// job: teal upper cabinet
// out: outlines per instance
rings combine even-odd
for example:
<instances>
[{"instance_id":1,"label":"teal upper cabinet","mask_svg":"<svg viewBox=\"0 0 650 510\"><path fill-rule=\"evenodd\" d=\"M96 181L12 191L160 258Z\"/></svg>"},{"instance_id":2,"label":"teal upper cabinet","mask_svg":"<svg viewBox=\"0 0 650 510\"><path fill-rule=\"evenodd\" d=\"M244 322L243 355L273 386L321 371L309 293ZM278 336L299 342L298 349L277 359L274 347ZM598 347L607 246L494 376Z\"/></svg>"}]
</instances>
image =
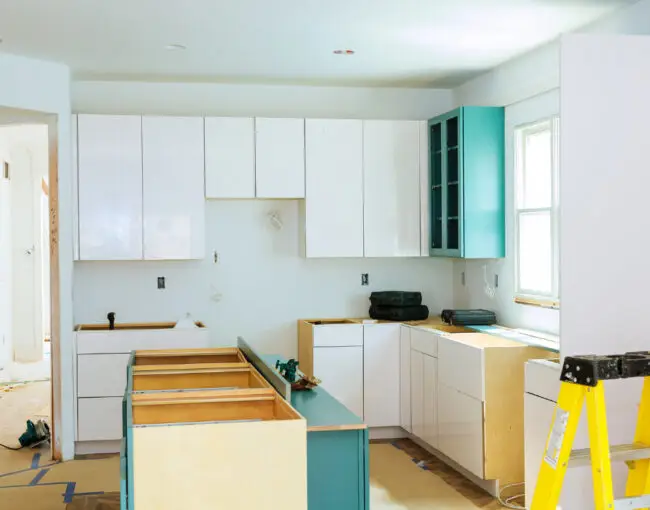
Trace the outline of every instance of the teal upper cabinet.
<instances>
[{"instance_id":1,"label":"teal upper cabinet","mask_svg":"<svg viewBox=\"0 0 650 510\"><path fill-rule=\"evenodd\" d=\"M499 258L505 256L505 182L504 159L504 109L500 107L462 107L429 121L429 146L431 194L430 207L431 220L430 255L465 258Z\"/></svg>"}]
</instances>

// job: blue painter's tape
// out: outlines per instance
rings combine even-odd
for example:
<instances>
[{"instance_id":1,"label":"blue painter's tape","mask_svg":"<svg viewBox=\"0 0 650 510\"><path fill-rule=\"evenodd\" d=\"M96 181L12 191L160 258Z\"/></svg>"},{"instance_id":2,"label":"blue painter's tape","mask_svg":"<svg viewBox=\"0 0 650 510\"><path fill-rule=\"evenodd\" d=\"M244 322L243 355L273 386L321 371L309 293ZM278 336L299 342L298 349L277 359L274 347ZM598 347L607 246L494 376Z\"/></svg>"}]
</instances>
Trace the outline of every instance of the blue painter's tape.
<instances>
[{"instance_id":1,"label":"blue painter's tape","mask_svg":"<svg viewBox=\"0 0 650 510\"><path fill-rule=\"evenodd\" d=\"M76 482L68 482L67 485L65 493L63 493L64 501L65 504L71 503L73 498L75 494Z\"/></svg>"},{"instance_id":2,"label":"blue painter's tape","mask_svg":"<svg viewBox=\"0 0 650 510\"><path fill-rule=\"evenodd\" d=\"M31 468L32 469L37 469L39 466L41 455L40 453L35 453L32 459Z\"/></svg>"},{"instance_id":3,"label":"blue painter's tape","mask_svg":"<svg viewBox=\"0 0 650 510\"><path fill-rule=\"evenodd\" d=\"M29 467L31 468L28 468L16 471L0 474L0 478L1 478L30 471L31 471L38 468L39 467L35 468ZM52 462L54 463L47 464L43 466L40 466L41 468L48 467L58 464L60 462Z\"/></svg>"},{"instance_id":4,"label":"blue painter's tape","mask_svg":"<svg viewBox=\"0 0 650 510\"><path fill-rule=\"evenodd\" d=\"M38 484L42 478L46 475L49 470L50 469L42 469L34 478L29 484L30 486L34 486Z\"/></svg>"}]
</instances>

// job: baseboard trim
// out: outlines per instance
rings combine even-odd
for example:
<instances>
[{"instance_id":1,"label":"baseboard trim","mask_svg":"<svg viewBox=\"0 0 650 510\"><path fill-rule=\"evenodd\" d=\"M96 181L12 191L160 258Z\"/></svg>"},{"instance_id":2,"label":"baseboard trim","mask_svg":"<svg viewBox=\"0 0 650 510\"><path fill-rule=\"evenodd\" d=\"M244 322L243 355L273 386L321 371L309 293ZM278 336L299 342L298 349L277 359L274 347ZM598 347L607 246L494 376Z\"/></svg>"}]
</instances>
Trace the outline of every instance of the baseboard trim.
<instances>
[{"instance_id":1,"label":"baseboard trim","mask_svg":"<svg viewBox=\"0 0 650 510\"><path fill-rule=\"evenodd\" d=\"M119 453L121 449L121 440L108 440L106 441L79 441L75 442L75 456L81 455L104 454Z\"/></svg>"},{"instance_id":2,"label":"baseboard trim","mask_svg":"<svg viewBox=\"0 0 650 510\"><path fill-rule=\"evenodd\" d=\"M485 480L470 472L448 457L436 449L412 434L407 434L407 436L415 443L461 474L470 481L491 495L496 498L498 496L499 488L499 484L498 480Z\"/></svg>"},{"instance_id":3,"label":"baseboard trim","mask_svg":"<svg viewBox=\"0 0 650 510\"><path fill-rule=\"evenodd\" d=\"M408 438L408 433L400 427L369 427L369 440L395 439Z\"/></svg>"}]
</instances>

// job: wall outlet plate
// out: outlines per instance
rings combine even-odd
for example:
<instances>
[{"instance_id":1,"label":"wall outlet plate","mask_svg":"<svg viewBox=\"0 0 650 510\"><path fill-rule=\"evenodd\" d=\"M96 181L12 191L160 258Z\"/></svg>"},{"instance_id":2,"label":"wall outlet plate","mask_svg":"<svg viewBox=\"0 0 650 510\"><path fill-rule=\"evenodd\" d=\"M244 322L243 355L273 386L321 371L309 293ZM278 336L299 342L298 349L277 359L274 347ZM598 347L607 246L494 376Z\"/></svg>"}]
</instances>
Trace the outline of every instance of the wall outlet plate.
<instances>
[{"instance_id":1,"label":"wall outlet plate","mask_svg":"<svg viewBox=\"0 0 650 510\"><path fill-rule=\"evenodd\" d=\"M165 289L165 277L163 276L157 278L157 288L160 289Z\"/></svg>"},{"instance_id":2,"label":"wall outlet plate","mask_svg":"<svg viewBox=\"0 0 650 510\"><path fill-rule=\"evenodd\" d=\"M367 273L362 273L361 278L361 284L362 286L366 286L369 285L369 274Z\"/></svg>"}]
</instances>

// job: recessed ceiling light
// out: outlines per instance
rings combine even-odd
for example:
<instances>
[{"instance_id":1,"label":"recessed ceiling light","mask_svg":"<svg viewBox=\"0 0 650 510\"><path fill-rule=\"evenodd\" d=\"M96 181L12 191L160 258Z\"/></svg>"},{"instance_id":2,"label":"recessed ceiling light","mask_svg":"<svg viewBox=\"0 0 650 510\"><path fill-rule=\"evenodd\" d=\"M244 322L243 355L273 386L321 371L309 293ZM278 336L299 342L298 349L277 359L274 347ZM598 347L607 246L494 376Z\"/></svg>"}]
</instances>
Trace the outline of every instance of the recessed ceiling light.
<instances>
[{"instance_id":1,"label":"recessed ceiling light","mask_svg":"<svg viewBox=\"0 0 650 510\"><path fill-rule=\"evenodd\" d=\"M169 44L165 46L165 49L172 51L180 51L185 50L188 48L184 45L180 44Z\"/></svg>"},{"instance_id":2,"label":"recessed ceiling light","mask_svg":"<svg viewBox=\"0 0 650 510\"><path fill-rule=\"evenodd\" d=\"M347 55L347 56L356 54L355 53L355 51L350 49L338 49L333 51L333 53L337 55Z\"/></svg>"}]
</instances>

